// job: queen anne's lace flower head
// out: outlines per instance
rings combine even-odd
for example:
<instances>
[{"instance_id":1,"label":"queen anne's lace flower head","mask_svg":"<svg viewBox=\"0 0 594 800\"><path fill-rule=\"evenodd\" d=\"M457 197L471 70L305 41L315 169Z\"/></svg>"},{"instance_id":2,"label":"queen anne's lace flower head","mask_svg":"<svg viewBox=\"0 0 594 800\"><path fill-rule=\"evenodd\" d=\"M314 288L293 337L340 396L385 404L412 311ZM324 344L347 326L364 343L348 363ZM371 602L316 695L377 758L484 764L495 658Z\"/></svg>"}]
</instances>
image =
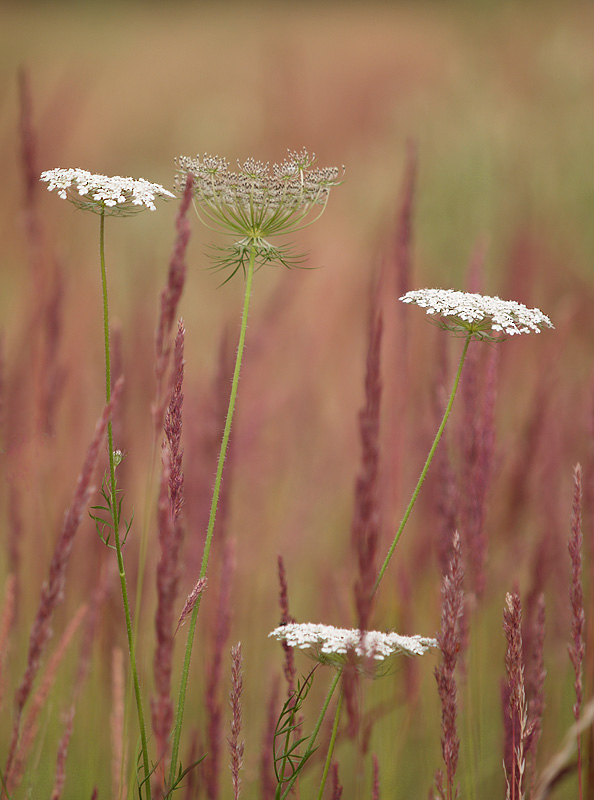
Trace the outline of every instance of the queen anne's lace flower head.
<instances>
[{"instance_id":1,"label":"queen anne's lace flower head","mask_svg":"<svg viewBox=\"0 0 594 800\"><path fill-rule=\"evenodd\" d=\"M524 304L514 301L506 301L499 298L453 290L435 289L423 289L408 292L399 299L406 303L413 303L427 310L427 314L440 316L443 327L453 331L473 335L478 338L485 338L495 341L501 337L493 336L492 332L509 336L527 333L539 333L544 327L553 328L551 321L539 308L527 308Z\"/></svg>"},{"instance_id":2,"label":"queen anne's lace flower head","mask_svg":"<svg viewBox=\"0 0 594 800\"><path fill-rule=\"evenodd\" d=\"M233 245L218 249L220 255L214 259L217 267L233 267L233 274L249 260L250 254L255 251L257 264L277 262L289 267L299 265L303 257L292 255L288 245L273 245L268 241L271 237L296 231L312 223L323 213L332 187L340 184L339 169L334 167L314 168L315 156L304 149L300 152L288 151L288 156L282 163L270 165L252 158L238 164L238 170L233 172L225 158L207 155L194 157L179 156L176 160L179 171L176 181L177 190L184 190L187 175L191 173L194 177L193 189L197 213L205 225L215 230L236 237Z\"/></svg>"},{"instance_id":3,"label":"queen anne's lace flower head","mask_svg":"<svg viewBox=\"0 0 594 800\"><path fill-rule=\"evenodd\" d=\"M40 179L48 184L48 191L57 190L59 196L70 201L80 209L115 215L135 213L145 208L156 210L155 198L172 198L176 196L159 184L149 182L141 178L135 179L128 177L115 176L111 177L76 168L66 169L56 168L42 173Z\"/></svg>"},{"instance_id":4,"label":"queen anne's lace flower head","mask_svg":"<svg viewBox=\"0 0 594 800\"><path fill-rule=\"evenodd\" d=\"M354 659L359 670L365 673L377 674L377 666L382 667L387 658L399 654L411 656L422 655L430 649L438 646L436 639L419 636L403 636L393 632L362 631L355 629L343 629L327 625L308 623L293 623L280 626L268 634L291 647L298 647L315 660L323 664L328 664L340 668L346 664L349 657ZM374 663L376 668L370 668Z\"/></svg>"}]
</instances>

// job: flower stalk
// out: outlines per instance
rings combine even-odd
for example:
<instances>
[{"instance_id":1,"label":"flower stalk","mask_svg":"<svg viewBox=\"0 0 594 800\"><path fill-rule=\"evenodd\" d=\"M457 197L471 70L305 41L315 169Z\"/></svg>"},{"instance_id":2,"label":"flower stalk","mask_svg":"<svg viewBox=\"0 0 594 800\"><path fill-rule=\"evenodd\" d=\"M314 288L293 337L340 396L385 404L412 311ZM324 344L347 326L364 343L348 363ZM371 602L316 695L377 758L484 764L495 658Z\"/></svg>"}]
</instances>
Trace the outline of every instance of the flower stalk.
<instances>
[{"instance_id":1,"label":"flower stalk","mask_svg":"<svg viewBox=\"0 0 594 800\"><path fill-rule=\"evenodd\" d=\"M339 694L336 709L326 760L318 793L317 800L322 800L323 794L331 764L336 742L338 732L338 728L343 698L343 691L341 690Z\"/></svg>"},{"instance_id":2,"label":"flower stalk","mask_svg":"<svg viewBox=\"0 0 594 800\"><path fill-rule=\"evenodd\" d=\"M145 719L136 660L136 656L125 569L119 530L120 516L117 494L115 470L116 466L113 442L112 422L109 418L107 426L111 501L110 506L123 605L130 660L141 742L144 779L141 785L145 785L147 800L151 799L150 770ZM108 293L105 260L105 212L100 213L100 260L102 285L105 361L105 390L107 404L111 398L111 366L109 332L109 318Z\"/></svg>"},{"instance_id":3,"label":"flower stalk","mask_svg":"<svg viewBox=\"0 0 594 800\"><path fill-rule=\"evenodd\" d=\"M206 576L220 493L224 464L229 441L237 394L242 360L244 350L252 287L257 251L255 247L251 251L247 268L243 308L237 353L227 413L217 466L215 481L199 578L202 579ZM201 599L199 595L193 608L189 624L184 660L182 671L173 737L169 779L169 785L173 786L175 781L186 694L193 643Z\"/></svg>"},{"instance_id":4,"label":"flower stalk","mask_svg":"<svg viewBox=\"0 0 594 800\"><path fill-rule=\"evenodd\" d=\"M438 317L440 327L465 337L465 341L453 386L442 420L411 498L373 587L372 596L376 593L420 491L451 412L470 342L473 338L493 342L500 342L509 336L531 333L539 333L544 328L554 328L550 320L539 308L527 308L523 303L472 293L440 289L422 289L408 292L399 298L402 302L415 304L427 310L427 314Z\"/></svg>"},{"instance_id":5,"label":"flower stalk","mask_svg":"<svg viewBox=\"0 0 594 800\"><path fill-rule=\"evenodd\" d=\"M409 518L434 456L452 409L460 380L469 345L473 334L469 333L466 338L451 393L440 425L417 483L405 512L380 570L372 591L372 597L376 593L380 583L386 571L405 526Z\"/></svg>"}]
</instances>

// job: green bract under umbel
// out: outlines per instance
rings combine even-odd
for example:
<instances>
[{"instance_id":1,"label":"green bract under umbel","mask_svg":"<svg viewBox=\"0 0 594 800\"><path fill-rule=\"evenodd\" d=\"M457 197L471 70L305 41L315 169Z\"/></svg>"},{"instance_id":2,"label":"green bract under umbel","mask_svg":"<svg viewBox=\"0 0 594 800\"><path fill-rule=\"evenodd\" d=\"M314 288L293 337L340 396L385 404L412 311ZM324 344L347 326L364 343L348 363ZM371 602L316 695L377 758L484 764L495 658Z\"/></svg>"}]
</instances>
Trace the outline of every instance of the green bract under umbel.
<instances>
[{"instance_id":1,"label":"green bract under umbel","mask_svg":"<svg viewBox=\"0 0 594 800\"><path fill-rule=\"evenodd\" d=\"M232 172L226 159L208 155L193 157L180 156L176 161L180 171L175 182L178 190L183 191L188 173L194 175L193 190L197 215L208 228L236 238L232 244L215 248L215 267L233 267L232 274L245 265L253 253L258 266L268 263L279 263L287 267L300 266L304 255L294 254L289 244L270 244L270 238L296 231L314 222L323 213L332 187L340 184L340 171L337 167L314 168L315 156L303 150L299 152L289 151L287 159L279 164L264 163L250 158Z\"/></svg>"}]
</instances>

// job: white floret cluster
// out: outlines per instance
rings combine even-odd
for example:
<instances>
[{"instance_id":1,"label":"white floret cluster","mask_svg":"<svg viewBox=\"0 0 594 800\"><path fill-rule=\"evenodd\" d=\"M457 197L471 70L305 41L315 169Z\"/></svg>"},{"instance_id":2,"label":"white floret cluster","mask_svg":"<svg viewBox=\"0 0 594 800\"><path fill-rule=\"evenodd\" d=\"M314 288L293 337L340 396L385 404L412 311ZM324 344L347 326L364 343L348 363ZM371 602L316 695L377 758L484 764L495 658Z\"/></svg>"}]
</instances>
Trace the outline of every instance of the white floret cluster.
<instances>
[{"instance_id":1,"label":"white floret cluster","mask_svg":"<svg viewBox=\"0 0 594 800\"><path fill-rule=\"evenodd\" d=\"M550 320L539 308L529 308L520 302L503 300L496 296L487 296L448 289L423 289L408 292L398 299L406 303L413 303L427 310L427 314L442 316L446 321L445 326L453 330L479 334L489 330L511 336L526 333L539 333L543 327L554 328Z\"/></svg>"},{"instance_id":2,"label":"white floret cluster","mask_svg":"<svg viewBox=\"0 0 594 800\"><path fill-rule=\"evenodd\" d=\"M300 266L303 260L303 254L295 254L291 244L272 244L268 239L296 231L311 224L321 216L327 203L331 189L341 183L341 171L336 167L314 168L315 155L303 149L299 151L289 150L287 158L281 163L270 164L251 158L242 163L238 162L238 170L231 170L227 159L206 154L194 157L180 156L176 159L179 174L176 179L176 187L180 192L185 189L189 174L193 176L192 190L197 214L205 225L224 234L234 236L235 242L216 248L213 257L215 269L230 268L232 277L241 267L245 271L251 257L259 267L265 264L277 263L289 268Z\"/></svg>"},{"instance_id":3,"label":"white floret cluster","mask_svg":"<svg viewBox=\"0 0 594 800\"><path fill-rule=\"evenodd\" d=\"M130 177L112 176L91 173L85 170L77 168L62 169L57 168L41 173L40 180L46 182L49 191L57 190L59 196L72 202L80 208L96 211L110 210L114 213L128 213L142 210L145 207L151 210L156 210L155 198L172 198L176 196L159 184L153 183L141 178L135 179Z\"/></svg>"},{"instance_id":4,"label":"white floret cluster","mask_svg":"<svg viewBox=\"0 0 594 800\"><path fill-rule=\"evenodd\" d=\"M307 652L310 656L322 663L331 663L338 667L345 663L347 654L353 654L360 659L373 659L380 662L392 656L400 654L411 656L422 655L430 649L439 646L435 639L417 635L403 636L393 632L366 631L362 633L357 629L345 629L327 625L311 623L293 623L280 626L268 635L286 643L290 647L297 647Z\"/></svg>"},{"instance_id":5,"label":"white floret cluster","mask_svg":"<svg viewBox=\"0 0 594 800\"><path fill-rule=\"evenodd\" d=\"M195 177L194 190L198 202L219 210L223 207L234 208L245 225L257 227L278 226L278 210L294 211L316 205L325 205L332 187L340 184L339 169L335 167L312 168L317 157L303 149L298 152L289 150L287 159L279 164L273 164L271 172L269 163L250 158L242 163L238 162L238 171L231 171L227 159L206 154L194 157L181 156L176 159L181 174L178 179L178 188L184 189L186 175L191 172ZM285 231L289 217L283 217L278 230L269 230L268 234Z\"/></svg>"}]
</instances>

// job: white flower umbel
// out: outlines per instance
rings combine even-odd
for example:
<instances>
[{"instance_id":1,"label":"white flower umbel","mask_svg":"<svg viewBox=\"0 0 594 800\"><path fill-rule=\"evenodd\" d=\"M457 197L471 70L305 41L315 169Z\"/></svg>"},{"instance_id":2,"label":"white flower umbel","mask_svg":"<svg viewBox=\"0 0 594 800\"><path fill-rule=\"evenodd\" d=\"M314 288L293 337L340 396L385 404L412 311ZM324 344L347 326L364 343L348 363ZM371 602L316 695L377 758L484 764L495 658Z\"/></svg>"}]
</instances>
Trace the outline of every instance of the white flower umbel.
<instances>
[{"instance_id":1,"label":"white flower umbel","mask_svg":"<svg viewBox=\"0 0 594 800\"><path fill-rule=\"evenodd\" d=\"M80 169L64 169L58 168L41 173L40 180L47 183L49 191L57 191L58 196L73 203L79 209L91 211L99 215L99 255L103 301L103 328L105 359L105 394L107 404L111 398L111 367L109 310L105 256L105 217L132 214L147 208L155 211L155 198L176 197L158 184L151 183L146 180L96 174ZM106 516L94 517L98 532L105 544L115 549L118 565L130 660L141 742L143 776L140 784L145 787L143 794L147 800L151 799L150 777L151 773L144 712L136 659L135 635L133 630L124 560L122 549L131 526L121 514L122 498L116 482L116 469L123 457L122 452L114 449L112 423L111 418L107 425L109 464L109 476L104 479L101 492L106 505L92 507ZM113 535L114 545L109 544L109 538ZM120 526L125 529L121 536ZM104 530L109 532L103 537Z\"/></svg>"},{"instance_id":2,"label":"white flower umbel","mask_svg":"<svg viewBox=\"0 0 594 800\"><path fill-rule=\"evenodd\" d=\"M176 159L179 170L176 187L183 191L188 173L194 176L193 188L196 210L203 223L212 229L235 237L236 241L231 245L217 249L220 253L214 258L217 268L232 267L232 276L240 267L244 268L254 251L257 265L276 262L288 267L299 266L304 256L292 255L289 245L272 245L268 240L272 237L293 232L311 224L323 213L332 187L339 185L339 169L334 167L314 168L315 156L304 149L300 152L289 151L287 159L279 164L270 165L250 158L242 164L238 162L238 171L231 171L225 158L207 155L193 158L182 156Z\"/></svg>"},{"instance_id":3,"label":"white flower umbel","mask_svg":"<svg viewBox=\"0 0 594 800\"><path fill-rule=\"evenodd\" d=\"M48 184L48 191L56 191L62 199L68 200L81 209L105 214L118 215L136 213L145 208L156 210L155 198L172 198L176 196L159 184L149 182L142 178L136 179L125 177L94 174L82 169L75 168L65 169L58 168L42 172L40 179Z\"/></svg>"},{"instance_id":4,"label":"white flower umbel","mask_svg":"<svg viewBox=\"0 0 594 800\"><path fill-rule=\"evenodd\" d=\"M395 655L401 654L411 656L423 655L431 648L437 647L436 639L417 635L411 636L403 636L393 632L386 633L375 631L366 631L362 634L360 630L338 628L328 625L309 623L293 623L278 627L268 635L293 647L297 647L307 652L309 656L323 664L329 664L338 668L343 667L346 663L349 655L355 656L362 671L369 672L369 661L382 662Z\"/></svg>"},{"instance_id":5,"label":"white flower umbel","mask_svg":"<svg viewBox=\"0 0 594 800\"><path fill-rule=\"evenodd\" d=\"M377 590L413 508L452 409L470 342L475 339L499 342L510 336L526 333L539 333L541 329L554 327L548 317L537 308L530 309L517 301L504 301L499 298L452 290L436 289L422 289L408 292L398 299L406 303L411 303L427 309L427 314L439 317L438 325L459 335L464 336L465 340L456 375L443 417L416 486L376 580L373 593Z\"/></svg>"},{"instance_id":6,"label":"white flower umbel","mask_svg":"<svg viewBox=\"0 0 594 800\"><path fill-rule=\"evenodd\" d=\"M427 310L427 314L440 316L442 320L441 324L447 329L456 332L497 341L502 336L493 336L492 332L509 336L527 333L539 333L544 327L553 328L551 321L539 308L527 308L523 303L503 300L496 296L492 297L478 294L452 290L436 289L422 289L408 292L398 299L406 303L413 303Z\"/></svg>"}]
</instances>

